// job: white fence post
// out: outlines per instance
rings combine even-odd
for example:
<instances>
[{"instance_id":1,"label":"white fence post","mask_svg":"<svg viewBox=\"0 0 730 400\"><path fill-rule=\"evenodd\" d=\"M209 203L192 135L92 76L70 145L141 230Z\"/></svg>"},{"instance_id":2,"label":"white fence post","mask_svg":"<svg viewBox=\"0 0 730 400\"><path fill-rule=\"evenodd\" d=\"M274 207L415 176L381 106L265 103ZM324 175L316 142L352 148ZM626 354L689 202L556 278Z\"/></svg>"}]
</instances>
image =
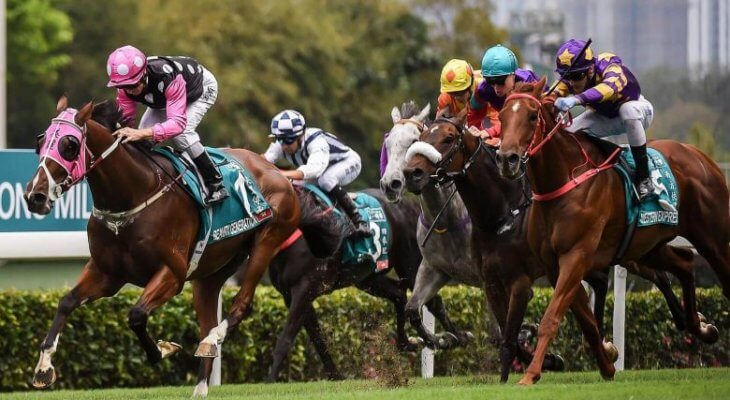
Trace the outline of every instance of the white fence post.
<instances>
[{"instance_id":1,"label":"white fence post","mask_svg":"<svg viewBox=\"0 0 730 400\"><path fill-rule=\"evenodd\" d=\"M219 357L214 358L210 379L210 386L221 386L221 370L222 348L222 344L219 344ZM217 321L220 325L222 318L222 304L223 300L222 295L222 289L219 293L217 315Z\"/></svg>"},{"instance_id":2,"label":"white fence post","mask_svg":"<svg viewBox=\"0 0 730 400\"><path fill-rule=\"evenodd\" d=\"M614 298L613 321L613 343L617 348L619 355L614 365L617 371L624 371L625 339L625 314L626 292L626 284L627 270L617 264L614 268Z\"/></svg>"},{"instance_id":3,"label":"white fence post","mask_svg":"<svg viewBox=\"0 0 730 400\"><path fill-rule=\"evenodd\" d=\"M427 347L423 347L421 359L422 367L422 378L432 378L434 373L434 351ZM427 331L432 334L435 332L435 318L425 305L422 308L422 322Z\"/></svg>"}]
</instances>

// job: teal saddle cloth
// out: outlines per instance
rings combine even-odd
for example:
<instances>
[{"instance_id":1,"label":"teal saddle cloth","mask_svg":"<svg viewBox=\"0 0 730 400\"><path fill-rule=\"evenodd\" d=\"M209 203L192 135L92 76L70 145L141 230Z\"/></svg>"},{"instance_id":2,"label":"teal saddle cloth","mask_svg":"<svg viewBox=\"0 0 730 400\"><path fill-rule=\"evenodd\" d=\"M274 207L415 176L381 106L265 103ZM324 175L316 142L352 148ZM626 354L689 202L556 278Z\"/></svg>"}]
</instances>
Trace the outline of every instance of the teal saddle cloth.
<instances>
[{"instance_id":1,"label":"teal saddle cloth","mask_svg":"<svg viewBox=\"0 0 730 400\"><path fill-rule=\"evenodd\" d=\"M272 211L270 207L250 173L234 157L219 149L205 147L223 177L224 184L230 194L224 201L207 208L203 204L204 193L205 189L195 169L190 166L187 161L167 147L160 147L153 150L169 159L178 173L183 175L183 182L186 188L198 206L201 219L201 229L198 236L198 245L204 249L205 245L236 236L254 229L269 220L272 216Z\"/></svg>"},{"instance_id":2,"label":"teal saddle cloth","mask_svg":"<svg viewBox=\"0 0 730 400\"><path fill-rule=\"evenodd\" d=\"M355 203L362 218L369 226L374 235L367 237L352 237L344 239L342 250L342 263L348 265L365 263L374 267L376 272L383 271L389 269L388 257L391 229L384 210L381 204L376 198L365 193L358 192L353 194ZM304 187L329 207L333 206L332 200L317 186L307 183ZM338 218L345 219L350 218L341 211L335 208Z\"/></svg>"},{"instance_id":3,"label":"teal saddle cloth","mask_svg":"<svg viewBox=\"0 0 730 400\"><path fill-rule=\"evenodd\" d=\"M627 208L627 221L630 225L638 216L637 227L644 227L658 224L673 225L678 225L678 211L667 211L660 205L660 201L669 204L678 210L678 203L679 195L676 180L664 156L659 151L647 147L647 153L649 161L650 176L656 189L654 195L639 204L629 172L620 161L614 166L623 178L624 183ZM635 169L635 162L629 148L623 148L621 156L632 169Z\"/></svg>"}]
</instances>

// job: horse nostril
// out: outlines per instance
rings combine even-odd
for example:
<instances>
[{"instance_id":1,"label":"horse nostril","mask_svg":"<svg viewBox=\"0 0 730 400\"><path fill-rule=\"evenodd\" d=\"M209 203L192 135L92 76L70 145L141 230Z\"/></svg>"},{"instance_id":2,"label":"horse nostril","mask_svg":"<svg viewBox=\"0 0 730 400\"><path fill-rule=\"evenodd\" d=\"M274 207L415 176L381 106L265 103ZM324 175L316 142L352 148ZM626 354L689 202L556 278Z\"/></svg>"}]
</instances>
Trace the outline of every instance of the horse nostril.
<instances>
[{"instance_id":1,"label":"horse nostril","mask_svg":"<svg viewBox=\"0 0 730 400\"><path fill-rule=\"evenodd\" d=\"M390 184L390 188L393 190L399 190L401 189L403 185L402 181L398 179L394 179Z\"/></svg>"},{"instance_id":2,"label":"horse nostril","mask_svg":"<svg viewBox=\"0 0 730 400\"><path fill-rule=\"evenodd\" d=\"M508 161L510 164L514 164L518 163L520 159L519 156L515 153L513 153L508 156Z\"/></svg>"},{"instance_id":3,"label":"horse nostril","mask_svg":"<svg viewBox=\"0 0 730 400\"><path fill-rule=\"evenodd\" d=\"M28 200L31 204L36 205L42 205L46 203L47 197L45 194L41 193L32 193L28 198Z\"/></svg>"}]
</instances>

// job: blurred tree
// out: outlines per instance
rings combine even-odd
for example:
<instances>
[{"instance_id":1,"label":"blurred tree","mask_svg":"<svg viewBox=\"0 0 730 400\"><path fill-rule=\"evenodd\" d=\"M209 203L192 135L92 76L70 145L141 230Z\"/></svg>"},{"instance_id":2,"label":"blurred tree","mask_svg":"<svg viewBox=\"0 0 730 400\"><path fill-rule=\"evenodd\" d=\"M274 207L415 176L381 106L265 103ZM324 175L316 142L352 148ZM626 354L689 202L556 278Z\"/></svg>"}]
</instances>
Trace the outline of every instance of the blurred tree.
<instances>
[{"instance_id":1,"label":"blurred tree","mask_svg":"<svg viewBox=\"0 0 730 400\"><path fill-rule=\"evenodd\" d=\"M12 147L33 147L35 136L48 126L59 93L54 93L50 90L58 78L58 70L70 61L69 56L61 50L64 44L70 43L73 37L69 18L51 4L51 0L8 0L6 13L8 37L7 38L7 85L8 144Z\"/></svg>"},{"instance_id":2,"label":"blurred tree","mask_svg":"<svg viewBox=\"0 0 730 400\"><path fill-rule=\"evenodd\" d=\"M700 122L694 122L689 130L688 142L707 154L714 159L720 154L720 149L716 148L715 139L711 130Z\"/></svg>"}]
</instances>

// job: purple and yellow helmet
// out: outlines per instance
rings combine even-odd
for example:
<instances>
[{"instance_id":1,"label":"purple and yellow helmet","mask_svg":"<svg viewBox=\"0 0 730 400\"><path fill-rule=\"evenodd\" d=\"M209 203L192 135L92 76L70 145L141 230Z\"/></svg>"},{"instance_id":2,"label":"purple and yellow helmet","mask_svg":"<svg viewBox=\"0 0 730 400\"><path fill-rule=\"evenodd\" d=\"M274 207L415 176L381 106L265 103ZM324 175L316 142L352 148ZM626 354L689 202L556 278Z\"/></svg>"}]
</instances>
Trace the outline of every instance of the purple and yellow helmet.
<instances>
[{"instance_id":1,"label":"purple and yellow helmet","mask_svg":"<svg viewBox=\"0 0 730 400\"><path fill-rule=\"evenodd\" d=\"M571 72L579 72L584 71L594 64L594 56L592 51L589 46L580 58L576 59L576 57L581 51L587 42L581 40L571 39L561 45L556 54L556 73L563 74L572 65Z\"/></svg>"}]
</instances>

